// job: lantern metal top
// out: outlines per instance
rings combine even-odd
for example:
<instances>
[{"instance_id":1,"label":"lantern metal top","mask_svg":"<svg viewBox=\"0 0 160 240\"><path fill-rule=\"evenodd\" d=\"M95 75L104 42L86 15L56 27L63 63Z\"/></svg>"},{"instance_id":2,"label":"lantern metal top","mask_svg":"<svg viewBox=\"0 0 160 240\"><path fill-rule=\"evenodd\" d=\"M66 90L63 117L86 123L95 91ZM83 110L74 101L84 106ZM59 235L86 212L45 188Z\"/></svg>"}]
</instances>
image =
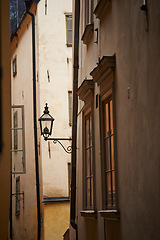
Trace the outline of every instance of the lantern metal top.
<instances>
[{"instance_id":1,"label":"lantern metal top","mask_svg":"<svg viewBox=\"0 0 160 240\"><path fill-rule=\"evenodd\" d=\"M45 110L42 112L45 114L49 114L48 106L47 102L44 108Z\"/></svg>"}]
</instances>

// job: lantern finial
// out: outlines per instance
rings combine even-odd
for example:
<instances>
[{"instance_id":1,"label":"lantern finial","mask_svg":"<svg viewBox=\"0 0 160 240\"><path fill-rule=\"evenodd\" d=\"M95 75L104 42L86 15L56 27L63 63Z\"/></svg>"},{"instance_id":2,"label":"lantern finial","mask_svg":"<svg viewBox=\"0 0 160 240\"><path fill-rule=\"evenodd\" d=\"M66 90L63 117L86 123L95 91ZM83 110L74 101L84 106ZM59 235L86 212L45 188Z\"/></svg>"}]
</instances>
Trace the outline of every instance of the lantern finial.
<instances>
[{"instance_id":1,"label":"lantern finial","mask_svg":"<svg viewBox=\"0 0 160 240\"><path fill-rule=\"evenodd\" d=\"M48 106L48 105L47 102L44 108L46 110L42 111L45 113L43 114L48 114L49 113Z\"/></svg>"}]
</instances>

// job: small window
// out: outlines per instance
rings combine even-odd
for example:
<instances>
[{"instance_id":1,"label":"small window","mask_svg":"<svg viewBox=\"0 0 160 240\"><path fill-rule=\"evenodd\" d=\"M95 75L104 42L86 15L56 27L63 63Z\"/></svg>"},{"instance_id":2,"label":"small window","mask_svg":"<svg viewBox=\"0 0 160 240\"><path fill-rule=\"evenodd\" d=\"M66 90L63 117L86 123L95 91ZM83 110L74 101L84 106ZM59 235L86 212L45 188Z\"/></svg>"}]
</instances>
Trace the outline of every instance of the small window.
<instances>
[{"instance_id":1,"label":"small window","mask_svg":"<svg viewBox=\"0 0 160 240\"><path fill-rule=\"evenodd\" d=\"M45 15L47 15L47 6L48 8L47 4L47 0L45 0Z\"/></svg>"},{"instance_id":2,"label":"small window","mask_svg":"<svg viewBox=\"0 0 160 240\"><path fill-rule=\"evenodd\" d=\"M20 177L17 177L16 180L16 210L15 214L16 216L20 215Z\"/></svg>"},{"instance_id":3,"label":"small window","mask_svg":"<svg viewBox=\"0 0 160 240\"><path fill-rule=\"evenodd\" d=\"M68 47L72 46L72 15L66 15L66 43Z\"/></svg>"},{"instance_id":4,"label":"small window","mask_svg":"<svg viewBox=\"0 0 160 240\"><path fill-rule=\"evenodd\" d=\"M93 22L93 0L85 0L85 26L89 24L92 24Z\"/></svg>"},{"instance_id":5,"label":"small window","mask_svg":"<svg viewBox=\"0 0 160 240\"><path fill-rule=\"evenodd\" d=\"M84 44L88 45L92 38L94 30L93 17L93 0L85 0L84 3L85 3L84 7L84 11L83 16L84 16L83 21L83 34L81 40L82 40Z\"/></svg>"},{"instance_id":6,"label":"small window","mask_svg":"<svg viewBox=\"0 0 160 240\"><path fill-rule=\"evenodd\" d=\"M109 98L105 100L102 104L103 118L103 142L104 156L103 160L104 168L104 178L105 198L105 207L108 208L113 207L113 209L116 205L116 200L115 195L116 197L115 190L115 173L114 154L114 139L113 120L113 109L112 96L109 97Z\"/></svg>"},{"instance_id":7,"label":"small window","mask_svg":"<svg viewBox=\"0 0 160 240\"><path fill-rule=\"evenodd\" d=\"M84 154L85 162L85 209L93 209L93 165L92 148L92 122L91 113L90 113L86 116L85 117L85 140L84 138L85 144L85 156Z\"/></svg>"},{"instance_id":8,"label":"small window","mask_svg":"<svg viewBox=\"0 0 160 240\"><path fill-rule=\"evenodd\" d=\"M13 68L13 75L14 77L17 73L17 56L15 56L12 62Z\"/></svg>"},{"instance_id":9,"label":"small window","mask_svg":"<svg viewBox=\"0 0 160 240\"><path fill-rule=\"evenodd\" d=\"M16 174L21 173L25 173L25 146L24 127L24 107L22 106L12 106L11 109L11 124L12 122L11 131L11 159L12 169L12 173Z\"/></svg>"},{"instance_id":10,"label":"small window","mask_svg":"<svg viewBox=\"0 0 160 240\"><path fill-rule=\"evenodd\" d=\"M72 92L70 91L68 91L68 99L69 113L69 125L72 126Z\"/></svg>"}]
</instances>

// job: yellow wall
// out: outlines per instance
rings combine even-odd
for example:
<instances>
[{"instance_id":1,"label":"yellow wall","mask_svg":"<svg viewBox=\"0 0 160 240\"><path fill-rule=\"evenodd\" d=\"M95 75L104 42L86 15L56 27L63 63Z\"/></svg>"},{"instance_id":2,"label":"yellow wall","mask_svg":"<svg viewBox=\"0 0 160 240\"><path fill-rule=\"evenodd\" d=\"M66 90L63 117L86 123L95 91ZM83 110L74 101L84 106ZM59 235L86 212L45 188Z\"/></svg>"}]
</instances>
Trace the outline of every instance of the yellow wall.
<instances>
[{"instance_id":1,"label":"yellow wall","mask_svg":"<svg viewBox=\"0 0 160 240\"><path fill-rule=\"evenodd\" d=\"M70 207L70 203L68 202L63 202L59 203L55 203L45 204L44 207L44 232L45 240L61 240L63 239L63 235L69 227L69 223L70 213L69 209Z\"/></svg>"},{"instance_id":2,"label":"yellow wall","mask_svg":"<svg viewBox=\"0 0 160 240\"><path fill-rule=\"evenodd\" d=\"M0 94L2 101L2 136L2 140L3 146L2 151L0 154L0 191L1 195L0 200L0 239L5 240L7 239L9 228L9 212L10 190L10 49L10 40L9 17L9 0L3 1L5 0L0 0L0 57L1 61L2 73L1 85L2 89Z\"/></svg>"}]
</instances>

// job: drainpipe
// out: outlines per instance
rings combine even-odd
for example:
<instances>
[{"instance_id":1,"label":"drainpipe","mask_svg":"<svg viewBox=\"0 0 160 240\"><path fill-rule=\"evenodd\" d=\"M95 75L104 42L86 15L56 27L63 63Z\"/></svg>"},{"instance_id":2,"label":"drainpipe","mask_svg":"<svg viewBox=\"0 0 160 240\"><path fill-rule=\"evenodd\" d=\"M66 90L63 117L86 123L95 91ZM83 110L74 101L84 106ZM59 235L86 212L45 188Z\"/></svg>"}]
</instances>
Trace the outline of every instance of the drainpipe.
<instances>
[{"instance_id":1,"label":"drainpipe","mask_svg":"<svg viewBox=\"0 0 160 240\"><path fill-rule=\"evenodd\" d=\"M33 108L34 126L34 135L35 153L35 158L36 176L36 184L37 202L37 214L38 226L37 235L37 239L40 240L41 236L41 220L40 203L40 193L39 176L39 168L38 153L38 149L37 132L37 117L36 100L36 68L35 51L35 16L28 10L29 4L28 6L29 1L25 1L26 7L26 11L32 18L32 51L33 59L32 57L33 67Z\"/></svg>"},{"instance_id":2,"label":"drainpipe","mask_svg":"<svg viewBox=\"0 0 160 240\"><path fill-rule=\"evenodd\" d=\"M75 16L74 23L74 47L73 52L74 50L73 69L73 107L72 126L72 156L71 154L72 170L71 189L71 200L70 219L70 223L72 227L76 230L76 240L78 240L78 234L77 223L75 222L76 212L76 159L77 139L77 122L78 102L78 97L76 91L77 93L78 85L78 79L79 59L79 28L80 8L80 0L75 0L75 9L74 18Z\"/></svg>"}]
</instances>

